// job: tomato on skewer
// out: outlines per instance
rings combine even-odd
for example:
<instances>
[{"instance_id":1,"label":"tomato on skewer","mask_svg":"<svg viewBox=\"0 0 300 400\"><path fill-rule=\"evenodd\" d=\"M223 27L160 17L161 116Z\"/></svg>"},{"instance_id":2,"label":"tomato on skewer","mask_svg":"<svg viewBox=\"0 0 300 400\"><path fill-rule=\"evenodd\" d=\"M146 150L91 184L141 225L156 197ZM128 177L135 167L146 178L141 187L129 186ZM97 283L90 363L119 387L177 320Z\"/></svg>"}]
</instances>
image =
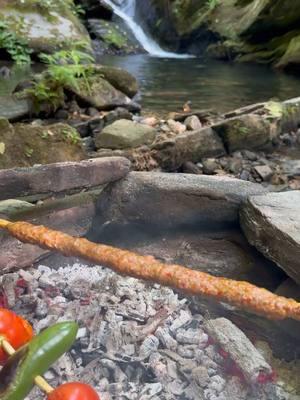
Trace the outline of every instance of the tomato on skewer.
<instances>
[{"instance_id":1,"label":"tomato on skewer","mask_svg":"<svg viewBox=\"0 0 300 400\"><path fill-rule=\"evenodd\" d=\"M62 385L58 387L47 396L47 400L100 400L100 398L93 388L86 384L78 382L71 382Z\"/></svg>"},{"instance_id":2,"label":"tomato on skewer","mask_svg":"<svg viewBox=\"0 0 300 400\"><path fill-rule=\"evenodd\" d=\"M0 308L0 365L3 365L6 361L8 357L1 345L1 339L5 339L16 350L31 340L34 335L33 330L30 324L25 320L13 312L4 308Z\"/></svg>"}]
</instances>

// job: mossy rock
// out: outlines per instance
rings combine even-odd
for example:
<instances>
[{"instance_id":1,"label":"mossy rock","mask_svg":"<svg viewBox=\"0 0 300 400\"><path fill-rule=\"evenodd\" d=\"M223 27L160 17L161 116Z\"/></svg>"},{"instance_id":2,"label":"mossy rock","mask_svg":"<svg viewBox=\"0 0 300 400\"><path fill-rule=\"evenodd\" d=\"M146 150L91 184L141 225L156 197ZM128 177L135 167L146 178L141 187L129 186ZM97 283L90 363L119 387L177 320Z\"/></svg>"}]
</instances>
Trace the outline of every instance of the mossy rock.
<instances>
[{"instance_id":1,"label":"mossy rock","mask_svg":"<svg viewBox=\"0 0 300 400\"><path fill-rule=\"evenodd\" d=\"M103 66L97 65L94 67L96 73L101 75L105 79L114 87L118 90L122 92L126 95L131 98L135 96L138 92L139 88L138 83L135 77L125 70L120 68L108 66Z\"/></svg>"},{"instance_id":2,"label":"mossy rock","mask_svg":"<svg viewBox=\"0 0 300 400\"><path fill-rule=\"evenodd\" d=\"M20 123L12 125L6 119L0 118L0 168L4 169L16 167L28 167L37 164L46 164L64 161L79 161L87 157L81 145L80 139L76 131L68 125L62 124L57 124L45 126L36 126Z\"/></svg>"},{"instance_id":3,"label":"mossy rock","mask_svg":"<svg viewBox=\"0 0 300 400\"><path fill-rule=\"evenodd\" d=\"M123 93L118 90L114 87L106 80L100 74L95 74L89 77L89 84L83 79L79 79L78 88L72 87L65 88L73 93L79 102L85 105L94 107L100 110L108 110L112 109L116 107L127 107L131 102L130 98Z\"/></svg>"},{"instance_id":4,"label":"mossy rock","mask_svg":"<svg viewBox=\"0 0 300 400\"><path fill-rule=\"evenodd\" d=\"M279 124L275 118L270 120L267 117L253 114L247 114L235 118L231 118L212 127L219 135L222 139L229 153L231 153L237 150L248 149L262 149L271 145L272 141L279 133Z\"/></svg>"},{"instance_id":5,"label":"mossy rock","mask_svg":"<svg viewBox=\"0 0 300 400\"><path fill-rule=\"evenodd\" d=\"M35 0L25 0L21 2L17 0L9 2L5 0L0 0L0 19L6 22L10 30L22 39L27 41L29 46L37 53L44 52L50 53L62 48L72 48L76 42L86 42L91 48L91 42L88 34L85 28L69 6L70 2L64 2L57 0L52 0L52 7L42 7L42 2Z\"/></svg>"}]
</instances>

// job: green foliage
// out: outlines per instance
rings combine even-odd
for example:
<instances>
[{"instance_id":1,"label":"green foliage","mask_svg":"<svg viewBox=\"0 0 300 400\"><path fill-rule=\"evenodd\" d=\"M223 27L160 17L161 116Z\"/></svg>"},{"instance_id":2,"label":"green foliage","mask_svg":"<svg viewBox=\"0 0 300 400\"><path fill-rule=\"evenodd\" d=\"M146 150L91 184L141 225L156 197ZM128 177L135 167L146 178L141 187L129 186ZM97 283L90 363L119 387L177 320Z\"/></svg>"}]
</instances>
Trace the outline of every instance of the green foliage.
<instances>
[{"instance_id":1,"label":"green foliage","mask_svg":"<svg viewBox=\"0 0 300 400\"><path fill-rule=\"evenodd\" d=\"M26 40L19 37L12 31L10 29L8 25L5 21L0 21L0 48L4 48L14 61L18 64L26 64L31 62L31 58L30 55L32 51L28 46L28 44Z\"/></svg>"},{"instance_id":2,"label":"green foliage","mask_svg":"<svg viewBox=\"0 0 300 400\"><path fill-rule=\"evenodd\" d=\"M217 5L218 5L220 0L207 0L207 6L209 10L211 10L215 9Z\"/></svg>"},{"instance_id":3,"label":"green foliage","mask_svg":"<svg viewBox=\"0 0 300 400\"><path fill-rule=\"evenodd\" d=\"M77 15L81 15L85 13L84 12L83 8L79 5L75 5L73 0L25 0L27 1L21 0L17 0L18 7L22 7L26 8L31 7L36 7L42 12L49 14L51 11L60 12L64 10L68 9L73 12L73 14Z\"/></svg>"},{"instance_id":4,"label":"green foliage","mask_svg":"<svg viewBox=\"0 0 300 400\"><path fill-rule=\"evenodd\" d=\"M76 130L70 127L71 128L66 128L62 130L62 134L66 140L72 144L77 144L81 141L81 137L80 136Z\"/></svg>"},{"instance_id":5,"label":"green foliage","mask_svg":"<svg viewBox=\"0 0 300 400\"><path fill-rule=\"evenodd\" d=\"M92 73L92 69L89 64L94 62L94 58L90 55L80 50L72 49L74 50L61 50L51 55L47 54L40 54L40 60L47 64L47 70L42 74L41 78L34 82L33 87L27 90L26 92L33 100L35 108L39 111L46 106L48 112L54 111L64 105L65 92L64 91L65 88L75 88L79 91L81 82L83 81L88 91L90 91L89 78Z\"/></svg>"}]
</instances>

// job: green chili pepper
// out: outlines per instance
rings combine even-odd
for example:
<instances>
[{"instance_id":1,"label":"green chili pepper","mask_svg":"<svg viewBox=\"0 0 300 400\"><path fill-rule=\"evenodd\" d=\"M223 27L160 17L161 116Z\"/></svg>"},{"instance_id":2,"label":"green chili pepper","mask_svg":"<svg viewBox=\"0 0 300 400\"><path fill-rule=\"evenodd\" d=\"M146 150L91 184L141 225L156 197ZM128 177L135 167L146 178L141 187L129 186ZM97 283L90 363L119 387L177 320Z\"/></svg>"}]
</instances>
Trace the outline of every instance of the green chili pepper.
<instances>
[{"instance_id":1,"label":"green chili pepper","mask_svg":"<svg viewBox=\"0 0 300 400\"><path fill-rule=\"evenodd\" d=\"M11 357L0 372L0 400L23 400L28 394L34 386L34 378L39 375L43 375L56 360L69 350L76 338L78 326L75 322L62 322L48 328L32 339L33 340L21 348Z\"/></svg>"}]
</instances>

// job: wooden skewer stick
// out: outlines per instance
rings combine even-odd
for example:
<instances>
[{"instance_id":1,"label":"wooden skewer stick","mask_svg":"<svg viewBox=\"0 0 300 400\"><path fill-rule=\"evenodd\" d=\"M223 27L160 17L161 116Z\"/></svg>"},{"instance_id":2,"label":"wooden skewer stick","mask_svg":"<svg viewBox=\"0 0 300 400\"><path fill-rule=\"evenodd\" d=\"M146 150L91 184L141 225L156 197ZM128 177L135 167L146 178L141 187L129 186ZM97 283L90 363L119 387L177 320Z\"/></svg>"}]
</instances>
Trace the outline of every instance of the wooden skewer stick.
<instances>
[{"instance_id":1,"label":"wooden skewer stick","mask_svg":"<svg viewBox=\"0 0 300 400\"><path fill-rule=\"evenodd\" d=\"M96 264L108 267L120 274L157 283L161 285L172 287L190 295L204 296L219 302L225 302L236 306L247 311L275 320L290 318L300 321L300 303L293 299L288 299L256 286L247 282L212 276L207 273L174 264L165 264L150 256L142 256L130 251L92 242L84 238L76 238L58 231L52 230L42 226L36 226L26 222L16 222L12 223L0 219L0 227L7 229L10 234L23 242L39 245L40 247L56 251L66 256L77 256Z\"/></svg>"},{"instance_id":2,"label":"wooden skewer stick","mask_svg":"<svg viewBox=\"0 0 300 400\"><path fill-rule=\"evenodd\" d=\"M35 380L35 384L43 391L47 394L50 394L54 389L53 387L49 385L47 381L42 377L41 376L37 376L34 380ZM2 338L2 340L0 337L0 344L5 352L10 356L12 356L16 352L15 350L8 341Z\"/></svg>"}]
</instances>

